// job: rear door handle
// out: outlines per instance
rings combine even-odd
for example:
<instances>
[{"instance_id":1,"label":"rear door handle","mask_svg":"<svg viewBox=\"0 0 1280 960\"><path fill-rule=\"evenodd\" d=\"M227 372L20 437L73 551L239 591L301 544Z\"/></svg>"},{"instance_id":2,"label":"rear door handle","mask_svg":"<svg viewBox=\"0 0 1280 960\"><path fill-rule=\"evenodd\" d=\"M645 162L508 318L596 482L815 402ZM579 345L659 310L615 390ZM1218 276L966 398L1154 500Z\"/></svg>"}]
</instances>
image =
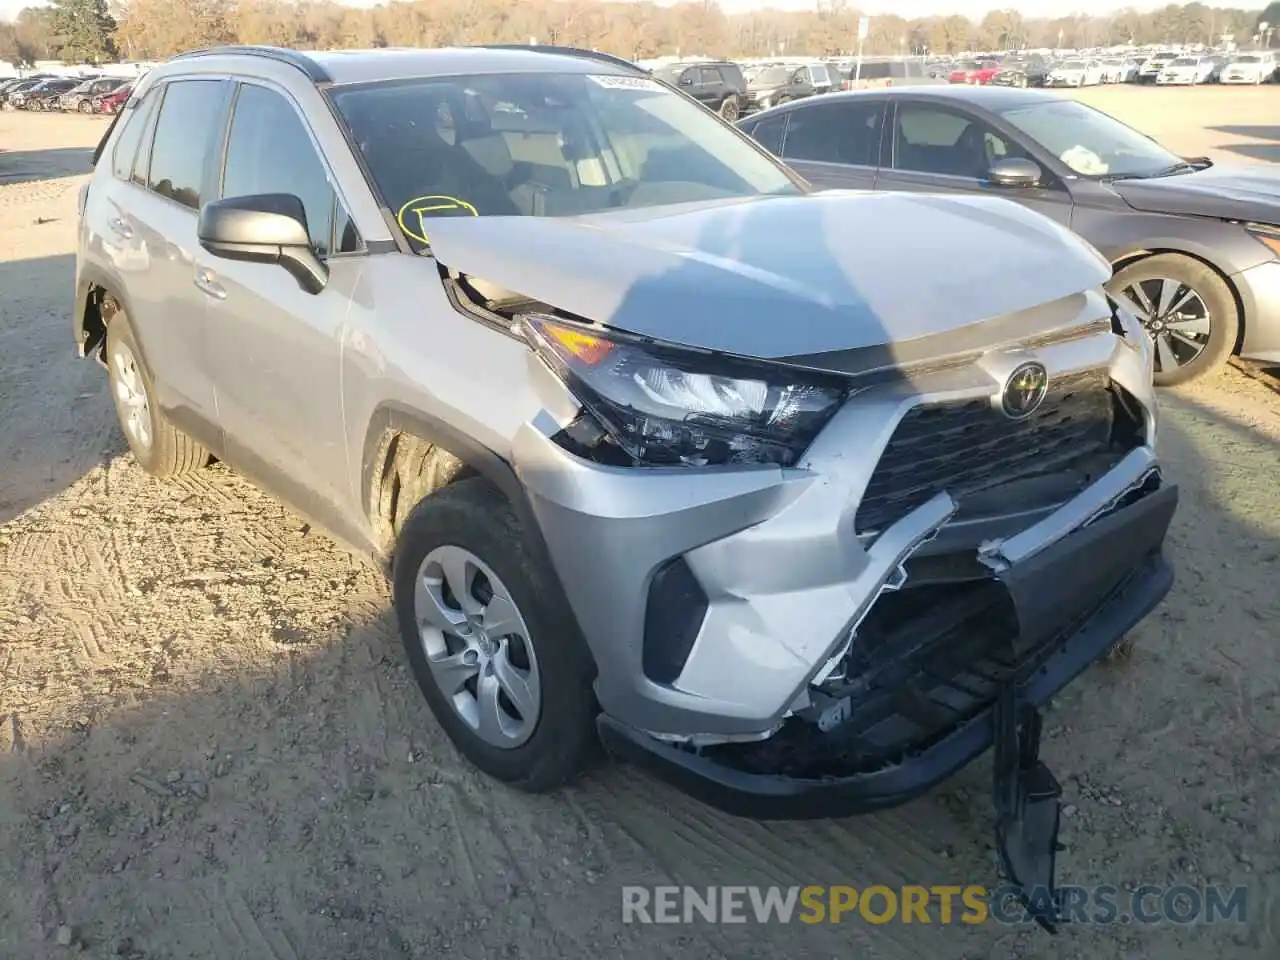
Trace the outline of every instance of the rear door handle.
<instances>
[{"instance_id":1,"label":"rear door handle","mask_svg":"<svg viewBox=\"0 0 1280 960\"><path fill-rule=\"evenodd\" d=\"M194 284L204 293L217 299L226 299L226 290L217 281L213 273L203 268L197 268L194 277Z\"/></svg>"},{"instance_id":2,"label":"rear door handle","mask_svg":"<svg viewBox=\"0 0 1280 960\"><path fill-rule=\"evenodd\" d=\"M115 234L123 239L128 239L132 237L133 233L132 229L122 218L112 216L108 219L107 224L109 229Z\"/></svg>"}]
</instances>

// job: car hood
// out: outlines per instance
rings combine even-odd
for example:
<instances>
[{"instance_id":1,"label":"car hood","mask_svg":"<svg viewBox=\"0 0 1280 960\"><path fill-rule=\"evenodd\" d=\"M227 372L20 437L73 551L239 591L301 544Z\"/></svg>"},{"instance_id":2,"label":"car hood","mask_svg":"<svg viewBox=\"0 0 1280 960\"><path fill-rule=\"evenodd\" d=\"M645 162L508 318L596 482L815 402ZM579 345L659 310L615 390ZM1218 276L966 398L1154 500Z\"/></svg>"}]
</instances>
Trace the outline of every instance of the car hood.
<instances>
[{"instance_id":1,"label":"car hood","mask_svg":"<svg viewBox=\"0 0 1280 960\"><path fill-rule=\"evenodd\" d=\"M1113 183L1113 187L1132 208L1146 212L1238 219L1280 224L1280 169L1266 164L1216 164L1198 172L1151 179L1120 180Z\"/></svg>"},{"instance_id":2,"label":"car hood","mask_svg":"<svg viewBox=\"0 0 1280 960\"><path fill-rule=\"evenodd\" d=\"M829 190L796 197L763 197L645 208L566 218L522 217L447 218L428 221L432 252L444 267L589 320L658 340L745 356L776 359L858 349L921 338L1062 299L1099 286L1110 277L1110 266L1094 248L1050 219L1001 198Z\"/></svg>"}]
</instances>

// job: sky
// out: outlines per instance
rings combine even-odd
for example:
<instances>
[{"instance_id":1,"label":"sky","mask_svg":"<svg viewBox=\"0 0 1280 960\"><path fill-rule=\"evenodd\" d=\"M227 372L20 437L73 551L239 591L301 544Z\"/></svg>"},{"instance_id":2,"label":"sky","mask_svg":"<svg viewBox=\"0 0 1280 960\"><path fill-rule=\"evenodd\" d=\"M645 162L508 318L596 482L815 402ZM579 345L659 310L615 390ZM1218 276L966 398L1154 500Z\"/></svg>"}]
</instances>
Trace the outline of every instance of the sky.
<instances>
[{"instance_id":1,"label":"sky","mask_svg":"<svg viewBox=\"0 0 1280 960\"><path fill-rule=\"evenodd\" d=\"M871 13L893 13L906 18L957 13L977 19L992 9L1013 8L1038 17L1074 14L1103 14L1128 6L1144 9L1164 5L1158 0L1125 2L1125 0L887 0L886 0L864 0L853 4ZM718 0L726 12L737 13L768 6L780 9L816 9L818 0ZM0 19L11 19L23 6L32 5L32 0L0 0ZM1261 10L1268 0L1226 0L1216 3L1209 4ZM358 5L367 6L371 0L365 0Z\"/></svg>"}]
</instances>

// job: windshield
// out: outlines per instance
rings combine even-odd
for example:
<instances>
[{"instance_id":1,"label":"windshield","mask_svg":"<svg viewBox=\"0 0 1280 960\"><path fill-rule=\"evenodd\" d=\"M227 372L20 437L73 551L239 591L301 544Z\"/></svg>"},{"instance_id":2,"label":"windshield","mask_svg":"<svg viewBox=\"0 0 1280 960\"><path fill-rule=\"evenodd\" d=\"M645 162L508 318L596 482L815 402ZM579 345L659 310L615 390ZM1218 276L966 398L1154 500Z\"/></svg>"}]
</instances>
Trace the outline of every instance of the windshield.
<instances>
[{"instance_id":1,"label":"windshield","mask_svg":"<svg viewBox=\"0 0 1280 960\"><path fill-rule=\"evenodd\" d=\"M1076 173L1087 176L1151 176L1180 162L1180 158L1136 130L1103 112L1073 100L1061 100L1008 109L1001 113L1004 118L1056 156Z\"/></svg>"},{"instance_id":2,"label":"windshield","mask_svg":"<svg viewBox=\"0 0 1280 960\"><path fill-rule=\"evenodd\" d=\"M1237 56L1232 62L1236 64L1242 64L1261 63L1261 57L1251 55Z\"/></svg>"},{"instance_id":3,"label":"windshield","mask_svg":"<svg viewBox=\"0 0 1280 960\"><path fill-rule=\"evenodd\" d=\"M1168 65L1172 67L1195 66L1200 62L1194 58L1177 58Z\"/></svg>"},{"instance_id":4,"label":"windshield","mask_svg":"<svg viewBox=\"0 0 1280 960\"><path fill-rule=\"evenodd\" d=\"M832 83L831 78L825 65L814 65L809 68L812 81L817 84L823 84Z\"/></svg>"},{"instance_id":5,"label":"windshield","mask_svg":"<svg viewBox=\"0 0 1280 960\"><path fill-rule=\"evenodd\" d=\"M444 216L565 216L723 198L804 192L780 164L698 104L649 77L565 74L497 74L382 82L334 89L330 94L392 213L409 238L426 243L425 219Z\"/></svg>"},{"instance_id":6,"label":"windshield","mask_svg":"<svg viewBox=\"0 0 1280 960\"><path fill-rule=\"evenodd\" d=\"M1085 68L1085 62L1078 60L1070 60L1062 63L1059 68L1065 70L1079 70Z\"/></svg>"},{"instance_id":7,"label":"windshield","mask_svg":"<svg viewBox=\"0 0 1280 960\"><path fill-rule=\"evenodd\" d=\"M749 83L753 86L765 87L786 85L789 81L792 73L791 68L779 67L771 67L760 71L750 78Z\"/></svg>"},{"instance_id":8,"label":"windshield","mask_svg":"<svg viewBox=\"0 0 1280 960\"><path fill-rule=\"evenodd\" d=\"M954 69L957 70L977 70L981 68L978 62L970 60L963 60L955 62Z\"/></svg>"}]
</instances>

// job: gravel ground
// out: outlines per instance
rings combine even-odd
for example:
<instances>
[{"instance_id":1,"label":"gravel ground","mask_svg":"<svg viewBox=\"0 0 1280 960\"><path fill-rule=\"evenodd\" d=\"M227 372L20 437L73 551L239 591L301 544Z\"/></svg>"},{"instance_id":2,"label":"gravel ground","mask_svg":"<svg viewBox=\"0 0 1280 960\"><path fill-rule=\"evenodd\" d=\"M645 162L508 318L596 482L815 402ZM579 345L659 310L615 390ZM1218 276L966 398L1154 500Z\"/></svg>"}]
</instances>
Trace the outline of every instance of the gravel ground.
<instances>
[{"instance_id":1,"label":"gravel ground","mask_svg":"<svg viewBox=\"0 0 1280 960\"><path fill-rule=\"evenodd\" d=\"M722 816L621 765L605 765L580 784L550 797L517 795L471 772L437 729L408 674L390 616L386 584L277 503L220 466L171 486L155 482L135 468L114 425L101 369L75 358L69 334L75 194L104 123L97 118L0 114L0 957L25 959L66 956L280 960L425 957L850 957L869 950L875 957L1256 958L1280 951L1278 818L1280 497L1276 484L1280 405L1266 385L1233 372L1166 395L1161 452L1184 494L1170 544L1179 579L1174 593L1139 631L1135 659L1097 667L1065 692L1048 716L1047 758L1067 788L1063 882L1248 885L1247 924L1075 927L1054 938L1030 928L849 923L804 927L623 924L620 888L627 884L992 883L987 763L979 763L930 796L894 812L838 822L764 825ZM1090 90L1083 94L1185 151L1264 160L1279 144L1280 88L1256 90Z\"/></svg>"}]
</instances>

